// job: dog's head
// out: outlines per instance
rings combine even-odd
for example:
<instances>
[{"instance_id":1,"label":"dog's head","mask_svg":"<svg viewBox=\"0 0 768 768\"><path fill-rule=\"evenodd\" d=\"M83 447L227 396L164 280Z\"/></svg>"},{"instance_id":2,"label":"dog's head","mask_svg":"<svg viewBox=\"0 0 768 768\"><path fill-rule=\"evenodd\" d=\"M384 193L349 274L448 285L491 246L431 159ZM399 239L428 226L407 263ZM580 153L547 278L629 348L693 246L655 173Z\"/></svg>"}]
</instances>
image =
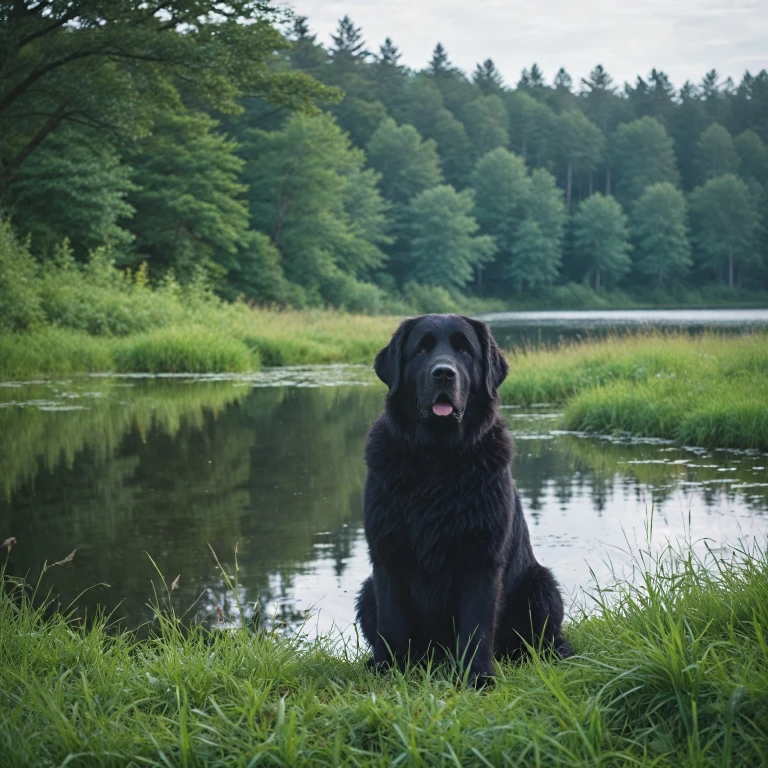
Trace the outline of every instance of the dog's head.
<instances>
[{"instance_id":1,"label":"dog's head","mask_svg":"<svg viewBox=\"0 0 768 768\"><path fill-rule=\"evenodd\" d=\"M408 432L411 437L423 442L454 442L467 434L480 431L489 424L498 400L497 390L508 373L508 367L486 323L462 316L433 314L405 320L396 331L388 345L377 354L374 367L378 376L389 388L387 407L397 424Z\"/></svg>"}]
</instances>

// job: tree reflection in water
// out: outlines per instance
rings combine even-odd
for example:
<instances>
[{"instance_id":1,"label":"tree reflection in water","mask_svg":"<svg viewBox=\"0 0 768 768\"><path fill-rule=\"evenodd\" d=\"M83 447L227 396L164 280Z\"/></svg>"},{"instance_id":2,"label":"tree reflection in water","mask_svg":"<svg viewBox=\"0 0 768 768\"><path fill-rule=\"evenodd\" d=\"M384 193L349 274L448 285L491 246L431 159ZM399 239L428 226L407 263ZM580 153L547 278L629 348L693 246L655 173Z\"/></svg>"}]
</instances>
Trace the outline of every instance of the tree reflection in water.
<instances>
[{"instance_id":1,"label":"tree reflection in water","mask_svg":"<svg viewBox=\"0 0 768 768\"><path fill-rule=\"evenodd\" d=\"M210 552L209 544L230 573L238 544L240 596L249 617L260 610L262 621L327 628L333 623L344 629L352 621L354 592L369 568L361 526L362 449L369 422L381 408L383 388L358 371L339 386L306 386L314 381L333 384L327 370L295 377L220 380L115 378L83 378L18 387L0 387L0 534L18 538L9 563L15 574L37 576L44 561L55 561L77 548L75 562L46 574L43 584L61 595L63 605L94 584L109 584L87 591L78 601L79 612L90 615L100 606L133 627L152 620L152 582L160 584L148 553L169 582L181 576L170 599L178 613L215 622L216 606L232 612L232 598ZM657 533L674 537L686 534L733 540L742 532L765 529L768 506L768 457L746 453L689 451L662 443L616 441L555 433L556 415L540 409L531 414L505 409L518 442L515 472L541 560L554 568L570 593L587 583L591 566L639 535L652 505ZM307 621L307 610L321 614Z\"/></svg>"}]
</instances>

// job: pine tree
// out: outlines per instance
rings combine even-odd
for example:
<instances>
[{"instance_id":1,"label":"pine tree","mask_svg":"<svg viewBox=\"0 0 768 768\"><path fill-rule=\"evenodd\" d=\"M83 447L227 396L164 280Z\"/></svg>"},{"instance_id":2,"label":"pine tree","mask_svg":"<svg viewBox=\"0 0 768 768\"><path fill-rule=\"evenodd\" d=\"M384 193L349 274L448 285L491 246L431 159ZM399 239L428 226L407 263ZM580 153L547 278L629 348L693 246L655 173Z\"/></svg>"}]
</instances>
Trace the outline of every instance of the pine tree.
<instances>
[{"instance_id":1,"label":"pine tree","mask_svg":"<svg viewBox=\"0 0 768 768\"><path fill-rule=\"evenodd\" d=\"M553 81L554 88L564 90L570 93L573 85L573 79L562 66L558 71Z\"/></svg>"},{"instance_id":2,"label":"pine tree","mask_svg":"<svg viewBox=\"0 0 768 768\"><path fill-rule=\"evenodd\" d=\"M439 76L450 71L452 69L452 65L448 57L448 55L444 47L441 43L437 43L433 51L433 55L427 69L432 76Z\"/></svg>"},{"instance_id":3,"label":"pine tree","mask_svg":"<svg viewBox=\"0 0 768 768\"><path fill-rule=\"evenodd\" d=\"M379 53L376 59L382 65L396 68L400 66L399 62L402 56L397 46L395 46L391 38L387 37L384 42L380 47Z\"/></svg>"},{"instance_id":4,"label":"pine tree","mask_svg":"<svg viewBox=\"0 0 768 768\"><path fill-rule=\"evenodd\" d=\"M289 59L293 67L303 72L314 74L319 72L327 62L327 55L322 46L317 43L316 34L311 33L307 17L303 16L297 16L294 21L293 30L293 47L289 53Z\"/></svg>"},{"instance_id":5,"label":"pine tree","mask_svg":"<svg viewBox=\"0 0 768 768\"><path fill-rule=\"evenodd\" d=\"M686 81L680 90L678 103L672 122L670 132L674 140L676 156L681 178L681 184L684 190L690 190L697 184L697 142L709 122L702 102L697 87L690 82Z\"/></svg>"},{"instance_id":6,"label":"pine tree","mask_svg":"<svg viewBox=\"0 0 768 768\"><path fill-rule=\"evenodd\" d=\"M619 203L613 198L596 193L582 202L573 218L574 238L575 247L583 264L587 267L588 273L593 278L595 290L599 290L603 284L609 281L616 283L630 270L631 263L629 254L631 250L628 238L627 219Z\"/></svg>"},{"instance_id":7,"label":"pine tree","mask_svg":"<svg viewBox=\"0 0 768 768\"><path fill-rule=\"evenodd\" d=\"M529 70L524 68L521 73L521 77L517 85L518 89L529 91L534 95L541 95L547 86L542 72L535 62Z\"/></svg>"},{"instance_id":8,"label":"pine tree","mask_svg":"<svg viewBox=\"0 0 768 768\"><path fill-rule=\"evenodd\" d=\"M635 269L641 275L654 277L660 287L670 277L679 278L685 275L692 264L687 222L687 205L684 195L671 184L665 182L648 186L631 210L630 223L633 247L633 257Z\"/></svg>"},{"instance_id":9,"label":"pine tree","mask_svg":"<svg viewBox=\"0 0 768 768\"><path fill-rule=\"evenodd\" d=\"M473 75L473 81L483 93L485 95L499 95L504 89L504 82L492 59L487 59L482 64L478 64Z\"/></svg>"},{"instance_id":10,"label":"pine tree","mask_svg":"<svg viewBox=\"0 0 768 768\"><path fill-rule=\"evenodd\" d=\"M405 121L408 109L407 96L408 73L405 67L400 64L401 54L398 48L389 37L380 47L379 52L371 68L372 77L376 84L378 99L385 107L389 115L400 121Z\"/></svg>"},{"instance_id":11,"label":"pine tree","mask_svg":"<svg viewBox=\"0 0 768 768\"><path fill-rule=\"evenodd\" d=\"M587 79L581 79L581 89L579 95L585 115L602 131L605 137L611 136L617 125L625 118L628 108L627 101L619 96L613 83L613 79L603 67L599 64L592 69ZM606 194L611 194L612 190L613 175L612 160L610 153L604 152L603 160L604 180L603 186Z\"/></svg>"},{"instance_id":12,"label":"pine tree","mask_svg":"<svg viewBox=\"0 0 768 768\"><path fill-rule=\"evenodd\" d=\"M333 46L330 51L331 55L335 58L340 58L352 60L357 59L363 60L369 56L368 52L366 51L361 28L356 27L349 16L345 15L338 23L336 34L332 34Z\"/></svg>"},{"instance_id":13,"label":"pine tree","mask_svg":"<svg viewBox=\"0 0 768 768\"><path fill-rule=\"evenodd\" d=\"M553 88L548 100L554 109L558 112L562 112L579 108L578 100L572 90L573 84L573 79L569 74L562 66L556 74L553 80Z\"/></svg>"}]
</instances>

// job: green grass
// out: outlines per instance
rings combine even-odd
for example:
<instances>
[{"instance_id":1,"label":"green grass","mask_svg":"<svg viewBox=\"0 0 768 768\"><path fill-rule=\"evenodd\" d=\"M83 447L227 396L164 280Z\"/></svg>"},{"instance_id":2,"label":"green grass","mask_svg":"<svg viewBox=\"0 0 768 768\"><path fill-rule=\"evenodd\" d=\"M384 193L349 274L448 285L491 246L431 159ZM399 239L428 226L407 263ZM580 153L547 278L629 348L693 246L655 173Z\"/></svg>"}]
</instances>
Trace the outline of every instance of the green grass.
<instances>
[{"instance_id":1,"label":"green grass","mask_svg":"<svg viewBox=\"0 0 768 768\"><path fill-rule=\"evenodd\" d=\"M250 308L243 304L210 304L188 318L179 318L171 324L152 330L134 332L124 335L94 335L70 328L44 327L29 332L0 334L0 380L19 380L44 375L96 372L170 372L177 373L238 372L258 370L262 365L278 366L335 363L371 363L377 351L386 344L399 318L356 315L328 310L304 311Z\"/></svg>"},{"instance_id":2,"label":"green grass","mask_svg":"<svg viewBox=\"0 0 768 768\"><path fill-rule=\"evenodd\" d=\"M556 348L513 351L509 357L511 372L501 389L502 401L508 404L550 403L563 405L565 414L563 424L567 429L669 438L678 442L703 446L768 449L768 334L758 333L736 336L707 333L700 336L655 333L635 336L615 336L601 341L576 343Z\"/></svg>"},{"instance_id":3,"label":"green grass","mask_svg":"<svg viewBox=\"0 0 768 768\"><path fill-rule=\"evenodd\" d=\"M595 590L593 615L579 617L566 628L578 656L563 663L536 656L528 664L498 666L496 686L479 691L466 688L453 668L418 668L377 677L364 669L361 649L325 637L309 643L245 629L184 632L171 607L174 595L169 591L149 639L112 631L102 618L86 628L58 613L48 616L27 587L9 583L0 600L0 752L3 765L143 765L160 766L237 765L451 765L762 766L768 764L768 562L764 551L749 550L705 568L689 551L667 551L660 557L637 554L635 584L619 581L610 592Z\"/></svg>"}]
</instances>

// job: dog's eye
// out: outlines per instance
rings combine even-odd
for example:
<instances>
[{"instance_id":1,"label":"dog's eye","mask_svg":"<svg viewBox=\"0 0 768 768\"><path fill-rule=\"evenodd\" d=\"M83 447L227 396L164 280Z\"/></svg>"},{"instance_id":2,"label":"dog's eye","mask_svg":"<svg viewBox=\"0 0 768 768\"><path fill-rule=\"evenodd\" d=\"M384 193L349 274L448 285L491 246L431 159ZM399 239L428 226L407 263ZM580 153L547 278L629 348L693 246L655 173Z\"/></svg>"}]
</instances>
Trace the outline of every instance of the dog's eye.
<instances>
[{"instance_id":1,"label":"dog's eye","mask_svg":"<svg viewBox=\"0 0 768 768\"><path fill-rule=\"evenodd\" d=\"M418 354L426 354L427 352L427 351L426 347L423 346L419 349Z\"/></svg>"},{"instance_id":2,"label":"dog's eye","mask_svg":"<svg viewBox=\"0 0 768 768\"><path fill-rule=\"evenodd\" d=\"M469 349L465 346L462 346L459 351L460 351L461 354L465 354L469 355L470 353Z\"/></svg>"}]
</instances>

